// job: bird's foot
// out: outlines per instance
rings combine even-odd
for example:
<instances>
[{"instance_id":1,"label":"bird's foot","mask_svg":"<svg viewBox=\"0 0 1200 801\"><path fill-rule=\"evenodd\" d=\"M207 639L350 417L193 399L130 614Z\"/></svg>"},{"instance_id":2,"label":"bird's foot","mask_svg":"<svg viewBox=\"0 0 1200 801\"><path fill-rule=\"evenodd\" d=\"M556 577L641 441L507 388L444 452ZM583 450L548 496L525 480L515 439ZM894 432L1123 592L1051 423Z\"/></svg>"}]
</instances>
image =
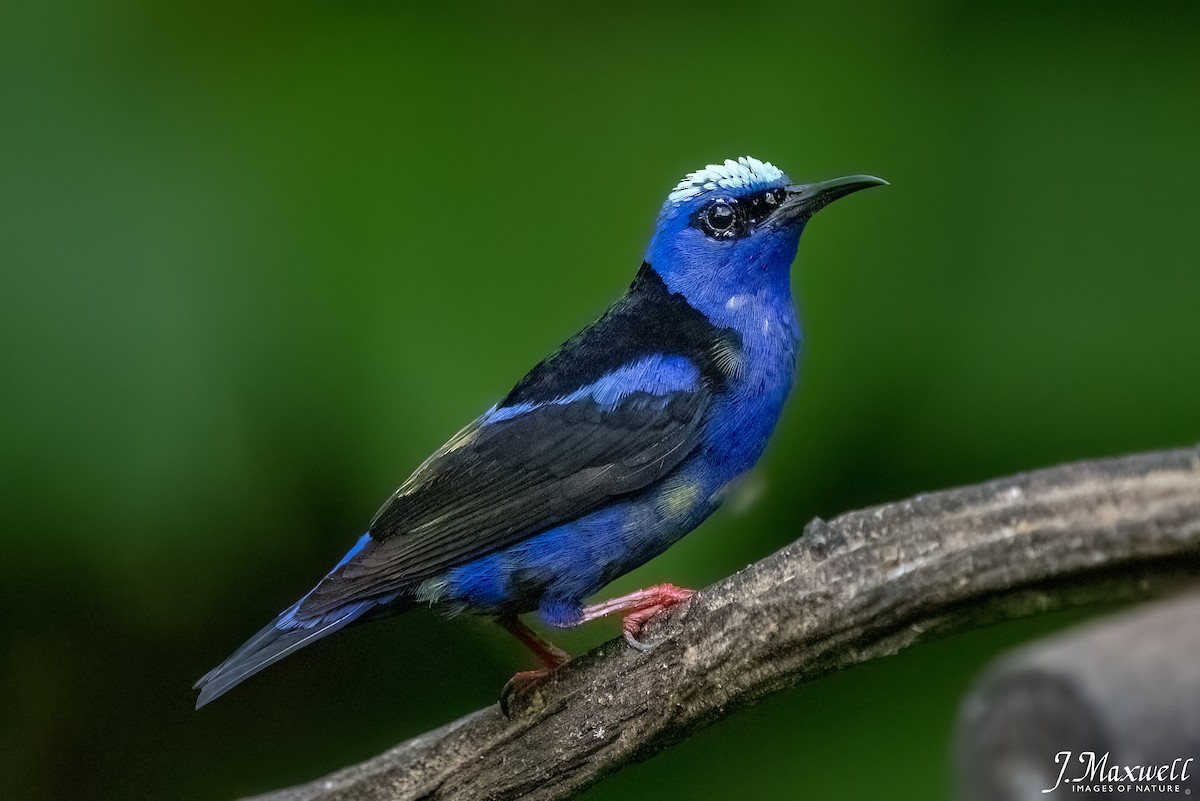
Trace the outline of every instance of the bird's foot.
<instances>
[{"instance_id":1,"label":"bird's foot","mask_svg":"<svg viewBox=\"0 0 1200 801\"><path fill-rule=\"evenodd\" d=\"M624 617L622 623L623 635L630 646L640 651L650 651L654 645L645 643L640 637L645 624L655 617L681 604L689 599L695 594L694 590L676 587L672 585L663 585L659 588L662 592L657 602L642 608L637 609Z\"/></svg>"},{"instance_id":2,"label":"bird's foot","mask_svg":"<svg viewBox=\"0 0 1200 801\"><path fill-rule=\"evenodd\" d=\"M622 624L623 634L630 646L640 651L649 651L653 646L642 641L640 636L645 625L656 616L685 602L695 594L695 590L679 587L669 584L658 585L585 608L580 622L586 622L615 613L626 612Z\"/></svg>"},{"instance_id":3,"label":"bird's foot","mask_svg":"<svg viewBox=\"0 0 1200 801\"><path fill-rule=\"evenodd\" d=\"M542 669L518 672L512 676L502 689L499 703L501 710L506 717L511 719L518 708L526 708L532 706L538 686L554 672L550 667Z\"/></svg>"},{"instance_id":4,"label":"bird's foot","mask_svg":"<svg viewBox=\"0 0 1200 801\"><path fill-rule=\"evenodd\" d=\"M502 690L500 701L500 707L505 716L511 718L517 707L530 707L535 699L537 687L557 669L569 661L570 655L544 638L515 616L506 616L499 619L500 625L510 632L536 655L547 666L542 669L520 672L511 677Z\"/></svg>"}]
</instances>

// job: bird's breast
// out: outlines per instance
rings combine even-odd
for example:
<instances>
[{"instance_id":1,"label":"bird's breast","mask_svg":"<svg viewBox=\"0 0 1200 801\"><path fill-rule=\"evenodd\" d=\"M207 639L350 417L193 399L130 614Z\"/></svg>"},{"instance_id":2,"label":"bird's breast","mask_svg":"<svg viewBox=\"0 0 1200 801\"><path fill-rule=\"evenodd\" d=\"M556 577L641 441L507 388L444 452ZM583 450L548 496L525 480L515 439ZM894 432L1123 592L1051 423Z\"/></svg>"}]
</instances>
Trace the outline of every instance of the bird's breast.
<instances>
[{"instance_id":1,"label":"bird's breast","mask_svg":"<svg viewBox=\"0 0 1200 801\"><path fill-rule=\"evenodd\" d=\"M706 424L706 455L713 473L723 484L733 480L752 467L761 455L775 427L794 382L800 341L799 324L789 299L784 303L772 303L756 295L733 295L726 303L722 322L739 335L736 350L720 357L718 363L724 365L726 381L719 394Z\"/></svg>"},{"instance_id":2,"label":"bird's breast","mask_svg":"<svg viewBox=\"0 0 1200 801\"><path fill-rule=\"evenodd\" d=\"M773 300L754 294L735 294L726 301L719 320L734 335L726 346L729 351L718 358L718 363L726 366L729 392L749 400L762 396L767 401L780 392L785 398L793 382L800 337L799 323L790 299Z\"/></svg>"}]
</instances>

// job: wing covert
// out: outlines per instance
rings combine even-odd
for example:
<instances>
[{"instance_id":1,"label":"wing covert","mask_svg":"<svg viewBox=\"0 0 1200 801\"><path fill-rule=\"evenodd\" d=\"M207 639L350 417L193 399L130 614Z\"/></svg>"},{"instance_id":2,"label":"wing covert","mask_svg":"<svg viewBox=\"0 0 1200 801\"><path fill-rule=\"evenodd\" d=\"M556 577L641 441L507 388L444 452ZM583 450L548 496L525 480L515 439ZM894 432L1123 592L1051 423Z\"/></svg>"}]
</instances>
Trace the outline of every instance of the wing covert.
<instances>
[{"instance_id":1,"label":"wing covert","mask_svg":"<svg viewBox=\"0 0 1200 801\"><path fill-rule=\"evenodd\" d=\"M680 371L677 362L674 366L688 381L663 380L663 370L648 369L656 379L642 383L654 391L638 389L617 394L611 386L594 386L554 402L496 409L467 426L421 466L377 513L369 529L373 540L357 557L330 574L302 604L302 614L316 614L349 602L391 592L590 512L612 498L647 487L671 471L697 444L700 427L712 395L695 366Z\"/></svg>"}]
</instances>

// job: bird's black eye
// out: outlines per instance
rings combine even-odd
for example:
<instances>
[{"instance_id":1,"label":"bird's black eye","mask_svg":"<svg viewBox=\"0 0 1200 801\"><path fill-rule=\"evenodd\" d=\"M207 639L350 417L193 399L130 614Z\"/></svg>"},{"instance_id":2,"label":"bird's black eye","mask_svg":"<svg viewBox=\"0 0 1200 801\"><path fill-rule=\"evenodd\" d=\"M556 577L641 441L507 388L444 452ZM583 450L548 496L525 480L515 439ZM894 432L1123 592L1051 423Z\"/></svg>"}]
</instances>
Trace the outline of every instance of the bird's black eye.
<instances>
[{"instance_id":1,"label":"bird's black eye","mask_svg":"<svg viewBox=\"0 0 1200 801\"><path fill-rule=\"evenodd\" d=\"M720 201L711 205L707 211L706 216L706 220L709 225L714 231L721 232L730 230L734 226L736 215L732 208L729 204Z\"/></svg>"},{"instance_id":2,"label":"bird's black eye","mask_svg":"<svg viewBox=\"0 0 1200 801\"><path fill-rule=\"evenodd\" d=\"M740 235L744 227L741 211L736 202L731 199L719 199L713 201L702 208L693 219L692 224L702 230L707 236L717 239L733 239Z\"/></svg>"}]
</instances>

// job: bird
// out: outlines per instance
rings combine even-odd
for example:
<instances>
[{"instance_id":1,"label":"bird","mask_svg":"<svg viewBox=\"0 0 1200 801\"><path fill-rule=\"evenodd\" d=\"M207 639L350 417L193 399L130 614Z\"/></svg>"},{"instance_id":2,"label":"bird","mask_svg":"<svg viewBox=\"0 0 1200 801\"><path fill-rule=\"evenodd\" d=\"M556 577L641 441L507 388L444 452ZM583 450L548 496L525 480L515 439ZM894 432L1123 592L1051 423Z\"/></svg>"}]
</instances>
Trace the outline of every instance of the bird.
<instances>
[{"instance_id":1,"label":"bird","mask_svg":"<svg viewBox=\"0 0 1200 801\"><path fill-rule=\"evenodd\" d=\"M621 613L623 634L632 647L645 650L641 629L651 618L688 600L694 591L666 583L596 604L585 603L608 583L659 555L711 515L761 457L793 387L802 339L789 278L802 233L812 216L835 199L888 182L866 174L798 185L771 164L745 155L687 173L662 204L642 264L630 286L602 315L529 371L502 400L464 427L414 471L376 513L364 534L315 586L196 683L198 709L278 660L351 625L425 606L450 614L469 613L493 617L534 653L546 667L517 674L512 681L535 681L571 658L519 617L530 612L549 627L569 627Z\"/></svg>"}]
</instances>

